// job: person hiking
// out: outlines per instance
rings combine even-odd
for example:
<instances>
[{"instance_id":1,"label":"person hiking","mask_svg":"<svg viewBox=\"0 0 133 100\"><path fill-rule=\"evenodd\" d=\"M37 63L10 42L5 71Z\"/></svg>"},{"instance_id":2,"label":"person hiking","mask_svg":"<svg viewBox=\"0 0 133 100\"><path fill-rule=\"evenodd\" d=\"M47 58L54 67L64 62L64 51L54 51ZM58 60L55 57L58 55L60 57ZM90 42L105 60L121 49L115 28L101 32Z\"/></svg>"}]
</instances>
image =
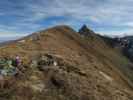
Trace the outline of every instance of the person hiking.
<instances>
[{"instance_id":1,"label":"person hiking","mask_svg":"<svg viewBox=\"0 0 133 100\"><path fill-rule=\"evenodd\" d=\"M25 69L24 69L21 58L19 57L21 56L16 56L13 62L13 66L17 67L16 68L16 71L19 73L24 72Z\"/></svg>"},{"instance_id":2,"label":"person hiking","mask_svg":"<svg viewBox=\"0 0 133 100\"><path fill-rule=\"evenodd\" d=\"M19 56L16 56L15 60L16 66L17 67L19 67L21 64L21 60Z\"/></svg>"}]
</instances>

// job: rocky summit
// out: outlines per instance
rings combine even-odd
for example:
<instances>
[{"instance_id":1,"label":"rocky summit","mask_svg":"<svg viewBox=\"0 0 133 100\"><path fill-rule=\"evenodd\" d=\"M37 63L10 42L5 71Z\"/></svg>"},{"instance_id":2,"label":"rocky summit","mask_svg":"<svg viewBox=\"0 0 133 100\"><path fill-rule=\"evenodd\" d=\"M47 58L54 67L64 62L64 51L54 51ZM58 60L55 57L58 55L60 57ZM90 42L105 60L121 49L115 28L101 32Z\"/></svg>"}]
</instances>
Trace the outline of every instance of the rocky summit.
<instances>
[{"instance_id":1,"label":"rocky summit","mask_svg":"<svg viewBox=\"0 0 133 100\"><path fill-rule=\"evenodd\" d=\"M26 37L13 41L8 42L1 44L0 51L0 59L10 65L7 61L14 60L16 56L21 58L21 64L17 66L13 64L11 68L17 67L17 74L10 75L4 75L4 77L0 77L0 100L133 100L133 75L131 74L133 70L133 66L132 62L122 54L120 50L113 48L108 44L107 44L103 38L97 35L93 32L87 29L87 27L83 27L80 31L80 33L77 32L68 26L57 26L52 28L38 32L32 34ZM88 35L84 37L80 34L93 34L91 37Z\"/></svg>"},{"instance_id":2,"label":"rocky summit","mask_svg":"<svg viewBox=\"0 0 133 100\"><path fill-rule=\"evenodd\" d=\"M92 30L87 27L87 25L83 25L81 28L80 30L79 28L79 33L83 36L90 36L94 34L95 34Z\"/></svg>"}]
</instances>

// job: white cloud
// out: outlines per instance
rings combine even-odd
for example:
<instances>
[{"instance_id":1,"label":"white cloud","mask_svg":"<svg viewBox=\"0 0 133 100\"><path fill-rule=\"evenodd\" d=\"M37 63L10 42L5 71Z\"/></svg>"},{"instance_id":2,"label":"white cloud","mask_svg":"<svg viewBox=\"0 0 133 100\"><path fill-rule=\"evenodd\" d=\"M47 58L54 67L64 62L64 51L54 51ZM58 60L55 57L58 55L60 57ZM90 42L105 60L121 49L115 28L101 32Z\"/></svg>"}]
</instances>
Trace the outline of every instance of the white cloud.
<instances>
[{"instance_id":1,"label":"white cloud","mask_svg":"<svg viewBox=\"0 0 133 100\"><path fill-rule=\"evenodd\" d=\"M43 27L47 27L44 24L48 24L50 23L46 23L48 18L56 16L56 17L60 16L64 17L68 17L70 19L59 20L53 19L49 26L51 26L59 24L67 24L73 26L79 26L84 23L86 23L94 28L97 32L103 32L104 34L108 34L105 32L108 32L112 34L117 34L122 35L119 33L129 32L131 35L133 24L133 17L132 11L133 13L133 8L132 3L133 5L133 0L22 0L24 1L18 0L11 1L7 0L3 0L0 2L0 21L5 21L2 23L0 23L0 35L4 33L10 33L15 34L22 33L26 32L26 33L35 31L40 29ZM5 22L7 21L2 19L1 18L6 17L9 21L10 22ZM39 23L43 21L43 25L42 23ZM106 28L107 26L111 28Z\"/></svg>"}]
</instances>

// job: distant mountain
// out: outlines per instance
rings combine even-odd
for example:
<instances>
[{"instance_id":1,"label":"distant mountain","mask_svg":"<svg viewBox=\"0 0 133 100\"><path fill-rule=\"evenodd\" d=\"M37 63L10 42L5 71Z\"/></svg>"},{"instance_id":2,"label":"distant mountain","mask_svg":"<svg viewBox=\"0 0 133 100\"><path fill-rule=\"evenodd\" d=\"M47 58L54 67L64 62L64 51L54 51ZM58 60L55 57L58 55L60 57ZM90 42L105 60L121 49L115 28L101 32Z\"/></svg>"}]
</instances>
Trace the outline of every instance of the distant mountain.
<instances>
[{"instance_id":1,"label":"distant mountain","mask_svg":"<svg viewBox=\"0 0 133 100\"><path fill-rule=\"evenodd\" d=\"M120 38L116 37L118 38L113 38L109 37L101 36L107 44L108 44L112 47L115 48L119 48L120 51L121 49L122 54L128 58L133 62L133 36L127 36Z\"/></svg>"},{"instance_id":2,"label":"distant mountain","mask_svg":"<svg viewBox=\"0 0 133 100\"><path fill-rule=\"evenodd\" d=\"M7 78L4 82L4 87L0 89L0 99L3 100L118 100L133 100L133 65L126 57L122 55L121 51L117 50L113 48L107 43L105 41L102 37L96 34L85 26L82 27L79 32L74 31L73 29L68 26L63 25L57 26L49 29L34 33L26 37L13 41L8 42L0 47L0 58L10 57L8 58L10 59L20 55L22 62L20 73L16 76Z\"/></svg>"},{"instance_id":3,"label":"distant mountain","mask_svg":"<svg viewBox=\"0 0 133 100\"><path fill-rule=\"evenodd\" d=\"M105 36L102 36L97 34L97 36L101 38L108 44L112 47L114 48L118 48L122 51L123 55L124 55L130 59L132 62L133 60L133 36L127 36L120 38L113 38ZM90 37L94 35L94 33L96 37L96 35L93 31L86 27L88 26L84 25L83 26L79 31L80 34L86 36Z\"/></svg>"},{"instance_id":4,"label":"distant mountain","mask_svg":"<svg viewBox=\"0 0 133 100\"><path fill-rule=\"evenodd\" d=\"M132 62L133 60L133 36L126 36L128 37L118 38L116 43L117 45L120 44L118 45L122 48L124 55L126 55Z\"/></svg>"}]
</instances>

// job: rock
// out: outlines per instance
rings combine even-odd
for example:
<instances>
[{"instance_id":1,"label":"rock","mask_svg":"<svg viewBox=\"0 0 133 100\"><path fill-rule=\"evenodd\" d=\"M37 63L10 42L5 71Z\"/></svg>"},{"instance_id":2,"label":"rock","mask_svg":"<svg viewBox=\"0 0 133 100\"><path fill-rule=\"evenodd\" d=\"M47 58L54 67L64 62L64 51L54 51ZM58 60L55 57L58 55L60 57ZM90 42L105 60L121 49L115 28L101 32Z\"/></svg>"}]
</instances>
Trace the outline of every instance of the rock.
<instances>
[{"instance_id":1,"label":"rock","mask_svg":"<svg viewBox=\"0 0 133 100\"><path fill-rule=\"evenodd\" d=\"M35 83L29 86L36 92L42 92L44 90L45 86L43 83L36 83L35 85Z\"/></svg>"},{"instance_id":2,"label":"rock","mask_svg":"<svg viewBox=\"0 0 133 100\"><path fill-rule=\"evenodd\" d=\"M27 41L25 40L21 40L17 42L21 43L25 43Z\"/></svg>"},{"instance_id":3,"label":"rock","mask_svg":"<svg viewBox=\"0 0 133 100\"><path fill-rule=\"evenodd\" d=\"M112 82L113 80L110 76L101 71L99 73L108 81Z\"/></svg>"},{"instance_id":4,"label":"rock","mask_svg":"<svg viewBox=\"0 0 133 100\"><path fill-rule=\"evenodd\" d=\"M79 33L84 36L91 36L92 34L96 34L91 30L85 25L84 24L81 28L80 30L79 28Z\"/></svg>"}]
</instances>

